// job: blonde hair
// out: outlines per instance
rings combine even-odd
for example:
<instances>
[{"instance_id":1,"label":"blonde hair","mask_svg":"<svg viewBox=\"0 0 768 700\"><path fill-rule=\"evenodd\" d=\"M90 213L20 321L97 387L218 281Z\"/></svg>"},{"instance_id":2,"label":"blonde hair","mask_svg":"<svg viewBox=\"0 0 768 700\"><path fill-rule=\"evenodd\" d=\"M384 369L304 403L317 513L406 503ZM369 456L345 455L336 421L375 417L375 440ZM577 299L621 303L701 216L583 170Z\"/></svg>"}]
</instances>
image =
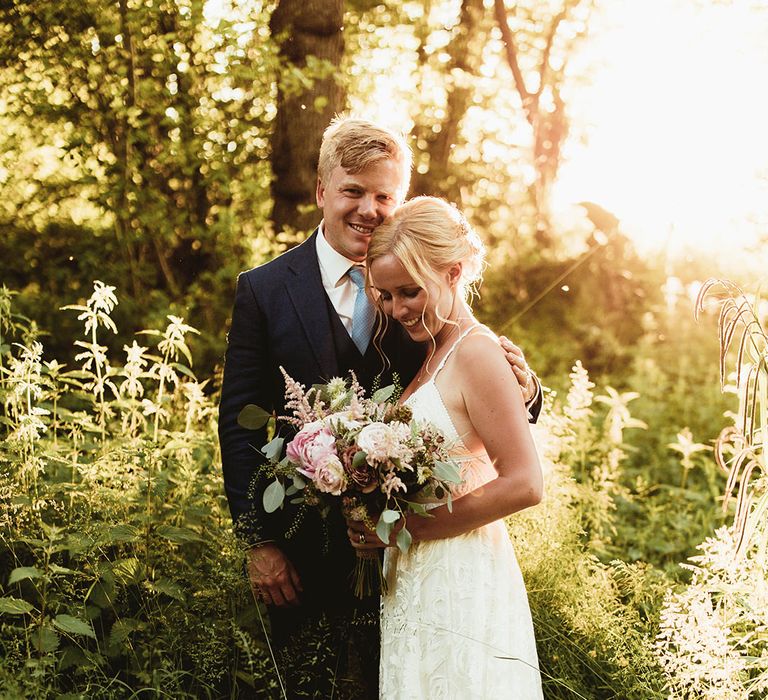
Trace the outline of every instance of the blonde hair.
<instances>
[{"instance_id":1,"label":"blonde hair","mask_svg":"<svg viewBox=\"0 0 768 700\"><path fill-rule=\"evenodd\" d=\"M412 153L403 136L370 121L343 115L336 115L325 131L321 145L318 164L318 178L324 186L334 168L340 166L352 174L358 173L367 167L384 159L393 159L401 164L403 177L402 188L399 194L404 198L409 188L412 165Z\"/></svg>"},{"instance_id":2,"label":"blonde hair","mask_svg":"<svg viewBox=\"0 0 768 700\"><path fill-rule=\"evenodd\" d=\"M481 280L484 264L485 246L458 209L444 200L435 197L419 196L403 204L385 222L375 229L367 254L368 270L374 260L388 254L394 255L403 265L408 273L420 287L426 287L426 281L438 282L440 273L459 263L463 264L459 284L465 299L475 292Z\"/></svg>"},{"instance_id":3,"label":"blonde hair","mask_svg":"<svg viewBox=\"0 0 768 700\"><path fill-rule=\"evenodd\" d=\"M371 288L375 286L371 276L371 267L374 260L389 254L394 255L401 263L415 283L428 291L428 280L439 286L440 275L457 263L461 263L461 276L457 282L458 290L466 300L476 292L481 281L484 264L485 246L458 209L444 200L435 197L419 196L403 204L381 225L375 229L367 254L367 286ZM382 337L388 326L388 319L383 312L382 304L378 295L372 294L376 298L377 318L376 340ZM435 314L442 320L457 326L455 321L443 318L438 308L439 298L435 302ZM436 338L432 337L433 348L427 363L436 351Z\"/></svg>"}]
</instances>

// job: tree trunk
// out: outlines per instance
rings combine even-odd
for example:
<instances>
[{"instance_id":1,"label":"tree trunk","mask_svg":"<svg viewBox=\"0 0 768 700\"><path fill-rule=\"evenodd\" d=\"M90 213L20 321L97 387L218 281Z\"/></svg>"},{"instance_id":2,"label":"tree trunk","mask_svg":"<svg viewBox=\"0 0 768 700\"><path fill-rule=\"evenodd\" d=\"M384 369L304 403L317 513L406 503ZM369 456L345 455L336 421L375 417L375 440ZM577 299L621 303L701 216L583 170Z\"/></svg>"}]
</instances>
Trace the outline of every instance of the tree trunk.
<instances>
[{"instance_id":1,"label":"tree trunk","mask_svg":"<svg viewBox=\"0 0 768 700\"><path fill-rule=\"evenodd\" d=\"M343 0L280 0L270 20L271 33L280 43L280 56L287 71L293 66L304 71L309 55L325 61L333 67L333 72L326 77L314 79L309 86L288 91L282 81L278 82L277 111L272 139L271 160L273 172L272 194L274 202L272 217L275 233L287 228L308 231L318 224L319 218L314 208L317 172L317 160L323 132L333 116L343 108L344 91L336 79L344 49L343 30Z\"/></svg>"}]
</instances>

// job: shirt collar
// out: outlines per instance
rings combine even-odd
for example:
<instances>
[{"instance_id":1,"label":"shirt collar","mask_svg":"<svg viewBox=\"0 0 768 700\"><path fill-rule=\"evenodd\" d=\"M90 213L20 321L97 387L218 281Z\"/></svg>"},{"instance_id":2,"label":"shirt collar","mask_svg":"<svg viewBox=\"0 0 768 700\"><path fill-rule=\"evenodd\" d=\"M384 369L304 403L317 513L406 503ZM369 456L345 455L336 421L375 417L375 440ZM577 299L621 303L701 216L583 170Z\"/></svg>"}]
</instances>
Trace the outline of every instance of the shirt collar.
<instances>
[{"instance_id":1,"label":"shirt collar","mask_svg":"<svg viewBox=\"0 0 768 700\"><path fill-rule=\"evenodd\" d=\"M348 271L353 265L360 264L348 259L335 250L327 241L324 234L323 223L321 221L316 239L316 249L321 271L331 287L337 287Z\"/></svg>"}]
</instances>

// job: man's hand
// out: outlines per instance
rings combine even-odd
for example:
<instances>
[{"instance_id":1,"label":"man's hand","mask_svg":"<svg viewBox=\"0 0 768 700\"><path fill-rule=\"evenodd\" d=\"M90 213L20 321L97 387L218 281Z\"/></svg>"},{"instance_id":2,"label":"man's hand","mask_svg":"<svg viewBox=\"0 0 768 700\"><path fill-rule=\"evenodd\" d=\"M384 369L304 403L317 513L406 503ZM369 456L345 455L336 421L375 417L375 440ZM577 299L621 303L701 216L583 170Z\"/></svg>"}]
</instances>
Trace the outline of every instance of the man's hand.
<instances>
[{"instance_id":1,"label":"man's hand","mask_svg":"<svg viewBox=\"0 0 768 700\"><path fill-rule=\"evenodd\" d=\"M530 369L526 361L522 350L503 335L499 339L502 348L506 354L506 358L510 365L521 387L524 401L527 404L536 397L538 390L538 383L533 373Z\"/></svg>"},{"instance_id":2,"label":"man's hand","mask_svg":"<svg viewBox=\"0 0 768 700\"><path fill-rule=\"evenodd\" d=\"M250 549L247 553L248 574L250 583L255 597L267 604L282 607L297 605L302 587L298 573L282 551L276 545L267 543Z\"/></svg>"}]
</instances>

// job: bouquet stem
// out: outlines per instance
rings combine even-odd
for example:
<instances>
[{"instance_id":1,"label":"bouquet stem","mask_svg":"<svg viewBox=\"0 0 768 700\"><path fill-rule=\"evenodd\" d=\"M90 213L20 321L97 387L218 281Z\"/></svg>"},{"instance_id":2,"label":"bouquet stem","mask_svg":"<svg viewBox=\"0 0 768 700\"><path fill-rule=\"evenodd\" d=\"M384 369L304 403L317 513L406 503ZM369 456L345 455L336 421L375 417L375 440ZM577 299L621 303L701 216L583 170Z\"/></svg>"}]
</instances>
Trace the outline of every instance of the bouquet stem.
<instances>
[{"instance_id":1,"label":"bouquet stem","mask_svg":"<svg viewBox=\"0 0 768 700\"><path fill-rule=\"evenodd\" d=\"M360 599L377 594L385 594L387 590L387 584L384 576L381 553L377 550L356 550L357 557L355 566L352 574L353 578L353 590L356 597Z\"/></svg>"}]
</instances>

